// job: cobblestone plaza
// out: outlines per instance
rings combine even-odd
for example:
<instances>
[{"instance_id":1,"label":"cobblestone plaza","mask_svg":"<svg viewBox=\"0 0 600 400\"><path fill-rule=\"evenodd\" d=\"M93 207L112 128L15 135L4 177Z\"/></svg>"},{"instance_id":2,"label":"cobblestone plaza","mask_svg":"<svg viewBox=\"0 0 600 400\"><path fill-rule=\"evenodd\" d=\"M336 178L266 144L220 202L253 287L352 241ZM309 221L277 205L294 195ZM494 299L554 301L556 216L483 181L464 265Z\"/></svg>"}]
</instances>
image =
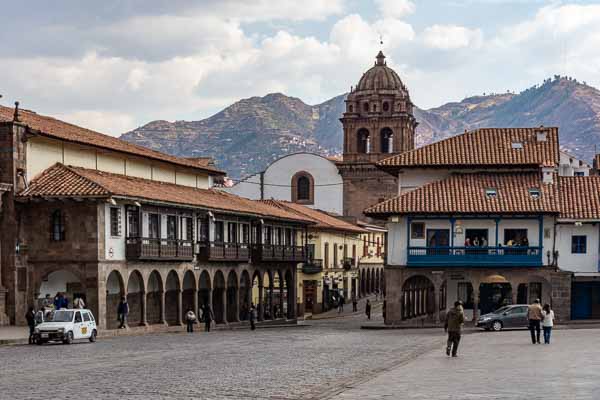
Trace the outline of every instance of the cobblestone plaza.
<instances>
[{"instance_id":1,"label":"cobblestone plaza","mask_svg":"<svg viewBox=\"0 0 600 400\"><path fill-rule=\"evenodd\" d=\"M514 399L531 398L562 399L600 399L600 351L597 347L598 330L556 330L552 346L531 345L526 331L469 334L464 336L459 358L449 360L443 352L444 334L437 330L360 330L363 315L312 322L304 327L225 331L121 337L100 340L95 344L0 347L0 357L4 366L0 381L0 399L78 398L127 399L174 399L187 398L210 399L463 399Z\"/></svg>"}]
</instances>

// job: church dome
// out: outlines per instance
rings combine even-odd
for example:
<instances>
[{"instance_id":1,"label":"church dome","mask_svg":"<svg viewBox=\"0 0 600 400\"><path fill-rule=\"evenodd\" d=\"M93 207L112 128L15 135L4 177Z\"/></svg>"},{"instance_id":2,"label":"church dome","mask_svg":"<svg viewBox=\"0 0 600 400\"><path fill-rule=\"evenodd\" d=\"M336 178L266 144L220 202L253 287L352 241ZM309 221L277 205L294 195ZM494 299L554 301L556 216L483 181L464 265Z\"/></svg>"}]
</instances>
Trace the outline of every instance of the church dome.
<instances>
[{"instance_id":1,"label":"church dome","mask_svg":"<svg viewBox=\"0 0 600 400\"><path fill-rule=\"evenodd\" d=\"M405 92L406 89L397 73L386 65L385 58L381 50L376 58L377 60L374 66L364 73L354 91L387 90L397 90Z\"/></svg>"}]
</instances>

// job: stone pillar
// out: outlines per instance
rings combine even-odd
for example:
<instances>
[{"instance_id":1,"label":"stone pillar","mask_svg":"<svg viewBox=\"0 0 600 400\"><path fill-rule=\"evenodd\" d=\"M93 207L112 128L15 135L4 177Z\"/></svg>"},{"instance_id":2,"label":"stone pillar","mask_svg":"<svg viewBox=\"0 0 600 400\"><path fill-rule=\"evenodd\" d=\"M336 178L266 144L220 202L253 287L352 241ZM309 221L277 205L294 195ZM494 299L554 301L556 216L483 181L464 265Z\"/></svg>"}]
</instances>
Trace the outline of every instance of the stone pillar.
<instances>
[{"instance_id":1,"label":"stone pillar","mask_svg":"<svg viewBox=\"0 0 600 400\"><path fill-rule=\"evenodd\" d=\"M147 317L147 301L146 292L141 292L141 320L140 325L143 326L148 326Z\"/></svg>"},{"instance_id":2,"label":"stone pillar","mask_svg":"<svg viewBox=\"0 0 600 400\"><path fill-rule=\"evenodd\" d=\"M269 314L271 318L271 320L274 320L274 286L273 282L270 282L269 290L268 294L269 298Z\"/></svg>"},{"instance_id":3,"label":"stone pillar","mask_svg":"<svg viewBox=\"0 0 600 400\"><path fill-rule=\"evenodd\" d=\"M165 292L163 289L160 293L160 318L159 323L162 324L167 325L165 314Z\"/></svg>"},{"instance_id":4,"label":"stone pillar","mask_svg":"<svg viewBox=\"0 0 600 400\"><path fill-rule=\"evenodd\" d=\"M184 311L182 307L183 300L182 298L183 294L182 290L178 290L177 293L177 311L178 318L177 316L176 324L182 326L183 324L183 313Z\"/></svg>"},{"instance_id":5,"label":"stone pillar","mask_svg":"<svg viewBox=\"0 0 600 400\"><path fill-rule=\"evenodd\" d=\"M283 311L284 309L283 288L284 288L282 279L281 281L280 279L279 286L279 311L281 315L281 318L285 319L286 317Z\"/></svg>"},{"instance_id":6,"label":"stone pillar","mask_svg":"<svg viewBox=\"0 0 600 400\"><path fill-rule=\"evenodd\" d=\"M473 288L473 322L477 323L476 322L479 316L479 286L477 286L477 289Z\"/></svg>"},{"instance_id":7,"label":"stone pillar","mask_svg":"<svg viewBox=\"0 0 600 400\"><path fill-rule=\"evenodd\" d=\"M259 285L258 292L258 304L256 305L258 308L258 321L263 321L264 319L264 303L263 298L264 294L263 287L262 285Z\"/></svg>"},{"instance_id":8,"label":"stone pillar","mask_svg":"<svg viewBox=\"0 0 600 400\"><path fill-rule=\"evenodd\" d=\"M288 305L291 303L291 310L288 310L288 316L292 319L297 319L297 297L298 299L297 290L297 275L294 273L291 278L290 287L288 287Z\"/></svg>"}]
</instances>

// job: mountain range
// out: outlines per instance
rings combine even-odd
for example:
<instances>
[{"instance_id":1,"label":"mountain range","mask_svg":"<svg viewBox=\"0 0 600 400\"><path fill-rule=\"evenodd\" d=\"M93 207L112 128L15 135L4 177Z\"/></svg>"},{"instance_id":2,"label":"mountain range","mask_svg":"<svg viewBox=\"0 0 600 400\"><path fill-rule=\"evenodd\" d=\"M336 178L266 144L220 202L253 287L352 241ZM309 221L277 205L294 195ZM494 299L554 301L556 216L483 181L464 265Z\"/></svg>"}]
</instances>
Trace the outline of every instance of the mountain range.
<instances>
[{"instance_id":1,"label":"mountain range","mask_svg":"<svg viewBox=\"0 0 600 400\"><path fill-rule=\"evenodd\" d=\"M300 99L277 93L241 100L210 117L199 121L154 121L122 135L123 139L174 155L188 157L213 156L217 165L234 178L240 178L262 170L273 160L290 153L302 151L316 152L328 156L338 155L342 152L343 131L339 120L345 108L345 93L317 105L308 105ZM596 143L600 142L600 90L571 78L556 76L519 93L484 94L426 110L415 107L415 117L419 123L416 134L416 145L421 146L469 130L481 127L509 127L558 126L562 148L576 156L588 160L594 156Z\"/></svg>"}]
</instances>

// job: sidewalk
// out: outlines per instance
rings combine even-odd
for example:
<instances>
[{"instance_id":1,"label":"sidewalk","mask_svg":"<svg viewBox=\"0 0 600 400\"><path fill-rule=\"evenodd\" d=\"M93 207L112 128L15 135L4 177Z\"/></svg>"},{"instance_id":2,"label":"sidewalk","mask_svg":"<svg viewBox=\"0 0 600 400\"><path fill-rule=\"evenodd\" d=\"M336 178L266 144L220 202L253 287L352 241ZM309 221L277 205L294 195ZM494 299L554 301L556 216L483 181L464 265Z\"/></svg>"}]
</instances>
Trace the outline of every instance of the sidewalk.
<instances>
[{"instance_id":1,"label":"sidewalk","mask_svg":"<svg viewBox=\"0 0 600 400\"><path fill-rule=\"evenodd\" d=\"M353 315L365 314L365 308L367 298L371 301L371 314L374 315L381 312L383 301L381 300L375 301L375 295L359 299L357 306L358 310L357 312L352 312L352 301L348 299L348 302L344 304L344 310L342 313L338 313L338 309L336 308L322 313L316 314L305 314L304 320L317 320L346 317Z\"/></svg>"}]
</instances>

